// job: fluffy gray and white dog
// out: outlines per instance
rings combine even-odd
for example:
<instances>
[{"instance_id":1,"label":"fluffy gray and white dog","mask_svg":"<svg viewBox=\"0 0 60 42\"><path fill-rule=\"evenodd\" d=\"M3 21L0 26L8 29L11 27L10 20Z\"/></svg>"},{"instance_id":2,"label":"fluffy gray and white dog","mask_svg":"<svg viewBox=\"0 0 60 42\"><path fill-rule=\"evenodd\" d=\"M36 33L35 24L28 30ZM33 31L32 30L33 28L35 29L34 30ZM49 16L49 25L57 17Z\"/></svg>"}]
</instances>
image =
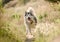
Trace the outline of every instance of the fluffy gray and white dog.
<instances>
[{"instance_id":1,"label":"fluffy gray and white dog","mask_svg":"<svg viewBox=\"0 0 60 42\"><path fill-rule=\"evenodd\" d=\"M35 15L35 13L32 7L29 7L25 12L24 19L24 23L26 27L26 37L28 38L32 38L33 37L32 33L32 29L35 28L35 27L37 23L37 19Z\"/></svg>"}]
</instances>

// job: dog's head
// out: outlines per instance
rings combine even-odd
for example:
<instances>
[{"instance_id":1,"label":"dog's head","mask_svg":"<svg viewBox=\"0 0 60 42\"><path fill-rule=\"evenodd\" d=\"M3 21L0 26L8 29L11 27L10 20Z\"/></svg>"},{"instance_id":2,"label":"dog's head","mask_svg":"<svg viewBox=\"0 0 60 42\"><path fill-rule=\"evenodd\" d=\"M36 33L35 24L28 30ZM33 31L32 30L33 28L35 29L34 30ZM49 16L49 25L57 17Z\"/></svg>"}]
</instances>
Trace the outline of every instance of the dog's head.
<instances>
[{"instance_id":1,"label":"dog's head","mask_svg":"<svg viewBox=\"0 0 60 42\"><path fill-rule=\"evenodd\" d=\"M27 10L26 12L25 10L25 18L27 22L32 23L35 21L36 21L36 17L34 15L33 8L29 7Z\"/></svg>"}]
</instances>

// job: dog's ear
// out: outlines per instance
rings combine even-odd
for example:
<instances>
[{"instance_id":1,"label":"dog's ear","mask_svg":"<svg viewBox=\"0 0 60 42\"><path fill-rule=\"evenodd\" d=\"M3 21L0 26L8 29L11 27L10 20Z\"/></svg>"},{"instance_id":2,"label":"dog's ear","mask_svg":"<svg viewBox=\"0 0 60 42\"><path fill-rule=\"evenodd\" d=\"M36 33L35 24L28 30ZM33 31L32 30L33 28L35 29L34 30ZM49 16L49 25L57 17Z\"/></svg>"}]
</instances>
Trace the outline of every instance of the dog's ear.
<instances>
[{"instance_id":1,"label":"dog's ear","mask_svg":"<svg viewBox=\"0 0 60 42\"><path fill-rule=\"evenodd\" d=\"M25 15L26 17L27 13L25 10Z\"/></svg>"},{"instance_id":2,"label":"dog's ear","mask_svg":"<svg viewBox=\"0 0 60 42\"><path fill-rule=\"evenodd\" d=\"M31 11L29 12L33 14L33 10L29 10Z\"/></svg>"},{"instance_id":3,"label":"dog's ear","mask_svg":"<svg viewBox=\"0 0 60 42\"><path fill-rule=\"evenodd\" d=\"M35 23L37 23L37 19L38 18L34 17Z\"/></svg>"}]
</instances>

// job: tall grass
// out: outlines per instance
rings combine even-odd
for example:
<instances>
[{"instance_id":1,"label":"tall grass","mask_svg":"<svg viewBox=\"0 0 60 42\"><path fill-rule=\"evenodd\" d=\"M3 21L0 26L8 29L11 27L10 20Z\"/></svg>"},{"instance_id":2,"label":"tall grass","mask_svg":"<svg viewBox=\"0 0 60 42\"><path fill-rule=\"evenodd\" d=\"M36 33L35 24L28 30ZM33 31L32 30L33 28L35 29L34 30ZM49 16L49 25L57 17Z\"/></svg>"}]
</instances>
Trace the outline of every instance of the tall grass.
<instances>
[{"instance_id":1,"label":"tall grass","mask_svg":"<svg viewBox=\"0 0 60 42\"><path fill-rule=\"evenodd\" d=\"M0 0L0 11L2 11L2 0Z\"/></svg>"},{"instance_id":2,"label":"tall grass","mask_svg":"<svg viewBox=\"0 0 60 42\"><path fill-rule=\"evenodd\" d=\"M0 13L3 13L3 9L2 0L0 0Z\"/></svg>"}]
</instances>

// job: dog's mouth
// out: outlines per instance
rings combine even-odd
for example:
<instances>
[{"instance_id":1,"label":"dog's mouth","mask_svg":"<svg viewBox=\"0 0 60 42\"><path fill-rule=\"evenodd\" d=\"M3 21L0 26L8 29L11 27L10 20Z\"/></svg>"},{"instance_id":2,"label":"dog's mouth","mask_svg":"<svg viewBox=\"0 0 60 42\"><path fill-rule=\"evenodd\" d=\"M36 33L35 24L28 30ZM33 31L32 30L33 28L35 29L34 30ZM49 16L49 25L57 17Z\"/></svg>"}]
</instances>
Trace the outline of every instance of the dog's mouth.
<instances>
[{"instance_id":1,"label":"dog's mouth","mask_svg":"<svg viewBox=\"0 0 60 42\"><path fill-rule=\"evenodd\" d=\"M28 16L28 20L31 20L30 16L29 18Z\"/></svg>"},{"instance_id":2,"label":"dog's mouth","mask_svg":"<svg viewBox=\"0 0 60 42\"><path fill-rule=\"evenodd\" d=\"M28 19L28 20L31 25L33 22L29 16Z\"/></svg>"}]
</instances>

